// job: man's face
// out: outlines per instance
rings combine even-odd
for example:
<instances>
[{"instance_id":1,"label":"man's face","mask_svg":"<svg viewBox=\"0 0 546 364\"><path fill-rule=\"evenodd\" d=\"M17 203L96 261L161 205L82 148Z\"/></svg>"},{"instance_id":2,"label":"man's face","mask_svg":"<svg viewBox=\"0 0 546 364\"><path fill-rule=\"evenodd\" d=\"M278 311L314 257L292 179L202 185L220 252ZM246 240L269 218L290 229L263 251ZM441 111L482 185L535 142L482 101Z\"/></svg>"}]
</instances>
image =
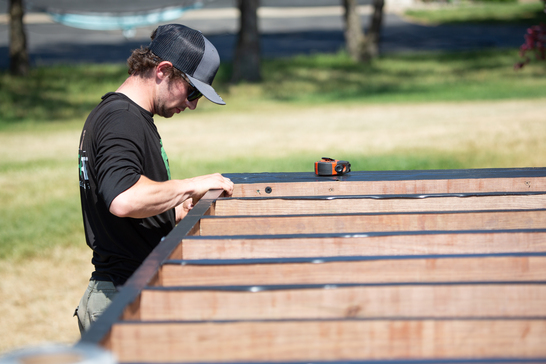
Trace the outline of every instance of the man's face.
<instances>
[{"instance_id":1,"label":"man's face","mask_svg":"<svg viewBox=\"0 0 546 364\"><path fill-rule=\"evenodd\" d=\"M158 92L155 99L154 114L167 118L179 113L187 108L193 110L197 107L198 99L188 102L187 97L193 88L187 82L180 78L173 79L167 78L159 84Z\"/></svg>"}]
</instances>

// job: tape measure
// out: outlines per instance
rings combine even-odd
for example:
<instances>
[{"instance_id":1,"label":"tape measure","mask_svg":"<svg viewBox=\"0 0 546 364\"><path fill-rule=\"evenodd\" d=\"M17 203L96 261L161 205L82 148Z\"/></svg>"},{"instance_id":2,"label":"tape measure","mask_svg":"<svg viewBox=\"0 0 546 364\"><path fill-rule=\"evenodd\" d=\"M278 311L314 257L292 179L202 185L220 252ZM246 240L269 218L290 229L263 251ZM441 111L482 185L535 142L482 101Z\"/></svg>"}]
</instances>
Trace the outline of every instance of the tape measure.
<instances>
[{"instance_id":1,"label":"tape measure","mask_svg":"<svg viewBox=\"0 0 546 364\"><path fill-rule=\"evenodd\" d=\"M315 174L319 176L327 176L340 175L351 172L351 164L347 161L341 160L337 160L330 158L323 157L321 161L315 162Z\"/></svg>"}]
</instances>

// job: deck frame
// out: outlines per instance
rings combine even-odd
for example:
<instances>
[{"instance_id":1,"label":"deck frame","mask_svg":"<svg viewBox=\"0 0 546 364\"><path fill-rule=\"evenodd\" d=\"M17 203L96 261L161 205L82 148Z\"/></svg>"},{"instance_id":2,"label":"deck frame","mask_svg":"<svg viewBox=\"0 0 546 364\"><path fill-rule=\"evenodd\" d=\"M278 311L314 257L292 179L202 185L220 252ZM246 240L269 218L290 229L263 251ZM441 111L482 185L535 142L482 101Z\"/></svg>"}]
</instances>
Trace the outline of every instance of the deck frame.
<instances>
[{"instance_id":1,"label":"deck frame","mask_svg":"<svg viewBox=\"0 0 546 364\"><path fill-rule=\"evenodd\" d=\"M302 235L297 233L265 236L257 234L207 237L200 236L201 222L207 220L224 219L215 215L216 200L224 204L230 201L244 202L280 199L284 201L296 200L323 201L330 195L330 200L352 200L356 199L391 200L456 198L493 198L514 197L521 200L534 196L541 199L546 193L546 168L522 168L516 169L448 170L416 171L356 172L340 177L318 177L311 173L241 174L228 175L236 184L233 198L222 198L222 191L209 191L184 219L154 250L122 288L113 302L88 332L84 333L79 343L94 343L115 351L118 345L110 342L114 327L124 327L136 324L122 318L136 317L142 291L158 289L162 267L174 264L251 264L253 260L246 256L239 259L218 258L216 263L212 260L203 259L181 260L184 254L181 245L185 241L199 242L214 239L242 240L323 238L329 236L348 236L342 232L307 234ZM457 357L429 357L409 356L357 358L350 359L351 362L406 362L485 362L546 362L546 352L536 349L530 341L529 348L535 354L528 356L520 353L515 356ZM370 233L376 236L410 236L438 234L544 234L546 230L546 220L541 213L533 218L539 223L532 228L496 229L485 230L473 229L462 231L407 231ZM539 244L534 248L522 251L479 253L467 254L474 259L501 256L529 259L546 255L543 245ZM478 282L482 284L544 284L546 276L529 280L488 282ZM545 317L524 318L518 330L525 330L523 321L531 320L536 330L544 330ZM314 257L278 257L270 259L272 264L292 264L295 259L309 259ZM431 260L457 257L463 259L465 254L432 254ZM274 356L268 362L299 362L307 359L279 359ZM513 210L515 215L519 211L528 213L538 208L536 203L527 208ZM415 254L395 259L422 259L423 255ZM421 282L421 284L451 285L455 282ZM194 286L186 289L218 289L210 286ZM313 258L339 260L344 257L319 257ZM499 318L499 324L510 326L508 321ZM477 284L477 281L469 282L462 281L458 284ZM338 362L336 358L328 358L326 362ZM431 211L424 214L452 213ZM343 258L354 262L356 256ZM391 283L403 286L404 282L398 281ZM227 288L236 289L237 285L231 284ZM432 318L422 317L427 323ZM322 215L309 213L310 217ZM386 318L371 319L379 321ZM384 256L377 259L390 258ZM172 358L165 362L173 362ZM171 288L162 288L167 291Z\"/></svg>"}]
</instances>

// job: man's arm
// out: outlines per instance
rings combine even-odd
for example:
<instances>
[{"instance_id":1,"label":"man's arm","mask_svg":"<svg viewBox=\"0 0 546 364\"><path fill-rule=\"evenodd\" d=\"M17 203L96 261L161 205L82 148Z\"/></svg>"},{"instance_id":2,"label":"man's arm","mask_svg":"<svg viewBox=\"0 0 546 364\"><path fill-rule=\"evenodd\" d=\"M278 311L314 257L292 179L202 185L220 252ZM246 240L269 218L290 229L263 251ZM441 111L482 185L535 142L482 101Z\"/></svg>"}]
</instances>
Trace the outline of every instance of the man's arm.
<instances>
[{"instance_id":1,"label":"man's arm","mask_svg":"<svg viewBox=\"0 0 546 364\"><path fill-rule=\"evenodd\" d=\"M176 207L182 204L187 200L191 198L194 205L208 190L215 189L223 189L229 197L233 191L233 183L228 179L219 174L212 174L181 180L171 180L163 182L155 182L142 175L139 180L131 187L116 197L112 202L109 208L110 212L119 217L144 218L154 216ZM177 221L183 217L181 211L177 211ZM191 209L191 205L187 201L186 212Z\"/></svg>"}]
</instances>

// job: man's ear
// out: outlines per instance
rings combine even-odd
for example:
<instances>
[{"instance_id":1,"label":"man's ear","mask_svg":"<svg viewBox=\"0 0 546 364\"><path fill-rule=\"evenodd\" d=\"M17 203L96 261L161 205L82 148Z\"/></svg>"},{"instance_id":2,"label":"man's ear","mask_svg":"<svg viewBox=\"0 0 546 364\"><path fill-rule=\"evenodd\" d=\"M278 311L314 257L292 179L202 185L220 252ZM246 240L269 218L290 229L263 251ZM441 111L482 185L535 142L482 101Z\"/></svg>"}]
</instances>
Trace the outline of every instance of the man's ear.
<instances>
[{"instance_id":1,"label":"man's ear","mask_svg":"<svg viewBox=\"0 0 546 364\"><path fill-rule=\"evenodd\" d=\"M161 61L163 62L159 63L155 70L156 76L157 78L162 80L168 78L170 71L173 66L171 62L165 61Z\"/></svg>"}]
</instances>

